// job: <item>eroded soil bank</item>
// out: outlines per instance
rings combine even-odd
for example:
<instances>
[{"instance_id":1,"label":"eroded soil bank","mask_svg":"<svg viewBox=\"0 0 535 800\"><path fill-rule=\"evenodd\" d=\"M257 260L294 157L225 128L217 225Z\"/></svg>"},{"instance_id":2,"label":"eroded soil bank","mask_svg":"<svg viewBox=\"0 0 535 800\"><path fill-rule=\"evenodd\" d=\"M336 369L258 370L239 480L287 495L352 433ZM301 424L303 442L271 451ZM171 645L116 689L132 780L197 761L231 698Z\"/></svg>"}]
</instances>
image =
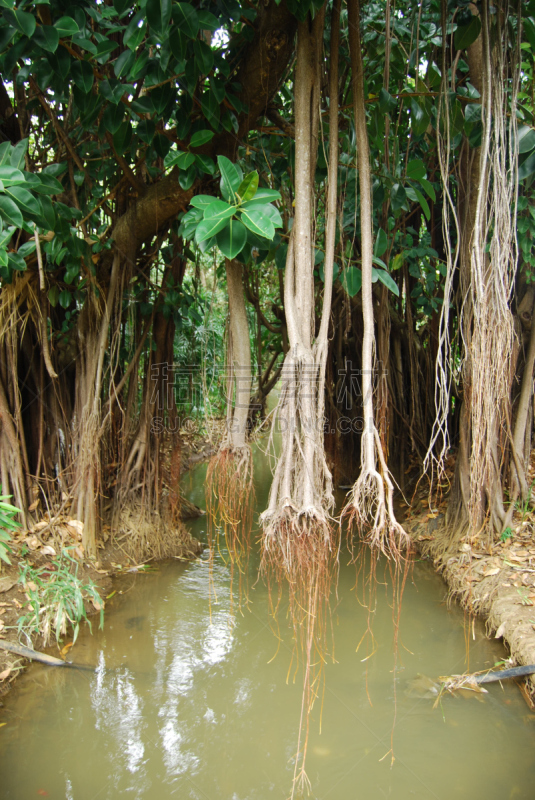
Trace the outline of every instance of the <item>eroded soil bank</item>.
<instances>
[{"instance_id":1,"label":"eroded soil bank","mask_svg":"<svg viewBox=\"0 0 535 800\"><path fill-rule=\"evenodd\" d=\"M457 599L469 615L480 616L486 620L487 636L502 639L510 651L511 665L525 666L535 664L535 552L534 513L521 508L515 514L510 530L500 541L490 543L483 535L466 536L445 548L446 537L443 525L443 514L421 514L415 518L410 510L411 523L407 528L418 551L431 560L435 568L443 577L449 589L449 600ZM518 682L530 708L535 711L535 676Z\"/></svg>"}]
</instances>

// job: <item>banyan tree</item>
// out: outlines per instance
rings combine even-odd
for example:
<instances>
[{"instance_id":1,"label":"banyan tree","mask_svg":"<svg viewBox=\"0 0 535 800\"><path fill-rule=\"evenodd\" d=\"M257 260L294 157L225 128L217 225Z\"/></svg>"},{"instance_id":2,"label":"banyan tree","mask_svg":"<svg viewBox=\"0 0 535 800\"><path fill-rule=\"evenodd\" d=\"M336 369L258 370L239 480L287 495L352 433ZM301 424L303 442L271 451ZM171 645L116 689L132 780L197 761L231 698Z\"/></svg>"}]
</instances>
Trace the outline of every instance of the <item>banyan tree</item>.
<instances>
[{"instance_id":1,"label":"banyan tree","mask_svg":"<svg viewBox=\"0 0 535 800\"><path fill-rule=\"evenodd\" d=\"M431 494L446 490L445 461L456 456L442 538L445 550L458 537L482 532L492 540L508 527L515 501L531 498L527 469L531 451L535 346L533 267L535 144L533 97L535 2L343 0L162 0L34 3L5 0L0 11L0 479L3 495L11 495L28 525L44 511L69 514L83 523L85 550L94 557L106 527L139 552L170 554L180 530L179 490L182 408L174 374L192 370L203 397L189 412L207 408L207 368L220 363L227 424L222 442L209 467L207 494L215 526L222 526L241 570L241 538L249 536L252 483L251 432L266 416L266 395L278 386L278 404L268 423L282 431L267 510L261 515L263 573L290 587L293 624L305 658L304 726L318 685L310 654L325 634L329 590L335 574L341 533L334 509L334 487L351 485L343 515L351 536L394 559L402 558L407 537L394 511L394 487L407 490L425 475ZM226 316L211 356L207 356L216 303Z\"/></svg>"}]
</instances>

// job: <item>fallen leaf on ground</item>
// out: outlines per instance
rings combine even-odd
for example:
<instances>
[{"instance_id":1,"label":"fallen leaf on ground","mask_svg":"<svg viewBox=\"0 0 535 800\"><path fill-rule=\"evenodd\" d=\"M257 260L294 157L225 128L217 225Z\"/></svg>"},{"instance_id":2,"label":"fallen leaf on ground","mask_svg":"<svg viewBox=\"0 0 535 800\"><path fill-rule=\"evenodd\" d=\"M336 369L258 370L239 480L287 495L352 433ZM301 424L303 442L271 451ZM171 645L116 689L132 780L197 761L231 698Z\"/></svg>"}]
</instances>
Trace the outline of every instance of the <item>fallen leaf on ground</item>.
<instances>
[{"instance_id":1,"label":"fallen leaf on ground","mask_svg":"<svg viewBox=\"0 0 535 800\"><path fill-rule=\"evenodd\" d=\"M65 656L70 648L73 646L73 642L69 642L71 643L68 643L61 649L60 654L63 656Z\"/></svg>"},{"instance_id":2,"label":"fallen leaf on ground","mask_svg":"<svg viewBox=\"0 0 535 800\"><path fill-rule=\"evenodd\" d=\"M41 552L43 555L47 555L56 556L56 552L54 548L49 545L47 545L42 548Z\"/></svg>"},{"instance_id":3,"label":"fallen leaf on ground","mask_svg":"<svg viewBox=\"0 0 535 800\"><path fill-rule=\"evenodd\" d=\"M497 574L501 571L498 567L494 567L488 569L483 572L483 576L486 577L492 576Z\"/></svg>"},{"instance_id":4,"label":"fallen leaf on ground","mask_svg":"<svg viewBox=\"0 0 535 800\"><path fill-rule=\"evenodd\" d=\"M13 579L8 577L0 578L0 593L7 592L17 583L17 579Z\"/></svg>"},{"instance_id":5,"label":"fallen leaf on ground","mask_svg":"<svg viewBox=\"0 0 535 800\"><path fill-rule=\"evenodd\" d=\"M5 628L5 624L1 619L0 621L0 631L1 631Z\"/></svg>"},{"instance_id":6,"label":"fallen leaf on ground","mask_svg":"<svg viewBox=\"0 0 535 800\"><path fill-rule=\"evenodd\" d=\"M0 682L8 678L11 673L11 668L8 668L1 672L0 673Z\"/></svg>"}]
</instances>

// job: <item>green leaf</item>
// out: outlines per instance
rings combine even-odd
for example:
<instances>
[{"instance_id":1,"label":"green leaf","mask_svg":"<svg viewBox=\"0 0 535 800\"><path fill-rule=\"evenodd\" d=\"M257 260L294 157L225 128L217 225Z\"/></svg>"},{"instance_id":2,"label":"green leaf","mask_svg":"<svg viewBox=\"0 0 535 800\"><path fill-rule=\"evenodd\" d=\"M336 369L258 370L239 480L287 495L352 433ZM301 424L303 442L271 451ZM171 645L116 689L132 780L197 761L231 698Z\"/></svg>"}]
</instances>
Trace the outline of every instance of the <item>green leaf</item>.
<instances>
[{"instance_id":1,"label":"green leaf","mask_svg":"<svg viewBox=\"0 0 535 800\"><path fill-rule=\"evenodd\" d=\"M391 193L391 206L393 211L396 212L400 211L404 207L406 200L406 192L404 187L400 183L396 183L392 188Z\"/></svg>"},{"instance_id":2,"label":"green leaf","mask_svg":"<svg viewBox=\"0 0 535 800\"><path fill-rule=\"evenodd\" d=\"M530 152L535 148L535 130L528 126L523 126L518 129L518 150L519 154L522 154Z\"/></svg>"},{"instance_id":3,"label":"green leaf","mask_svg":"<svg viewBox=\"0 0 535 800\"><path fill-rule=\"evenodd\" d=\"M48 292L48 298L50 303L53 308L55 308L58 302L59 294L59 290L57 285L53 285Z\"/></svg>"},{"instance_id":4,"label":"green leaf","mask_svg":"<svg viewBox=\"0 0 535 800\"><path fill-rule=\"evenodd\" d=\"M190 38L195 39L199 30L199 20L197 12L190 4L184 3L175 3L173 7L173 18L180 30Z\"/></svg>"},{"instance_id":5,"label":"green leaf","mask_svg":"<svg viewBox=\"0 0 535 800\"><path fill-rule=\"evenodd\" d=\"M17 29L21 33L30 38L32 37L36 28L36 19L32 14L16 9L11 10L5 9L3 15L6 21Z\"/></svg>"},{"instance_id":6,"label":"green leaf","mask_svg":"<svg viewBox=\"0 0 535 800\"><path fill-rule=\"evenodd\" d=\"M33 41L43 49L49 52L55 53L59 44L59 32L52 26L43 25L37 28L33 36Z\"/></svg>"},{"instance_id":7,"label":"green leaf","mask_svg":"<svg viewBox=\"0 0 535 800\"><path fill-rule=\"evenodd\" d=\"M72 299L72 295L70 291L65 289L60 292L58 300L60 305L63 309L67 309L71 305Z\"/></svg>"},{"instance_id":8,"label":"green leaf","mask_svg":"<svg viewBox=\"0 0 535 800\"><path fill-rule=\"evenodd\" d=\"M477 103L470 103L466 105L465 114L465 119L467 123L473 124L479 122L481 122L482 108L481 104Z\"/></svg>"},{"instance_id":9,"label":"green leaf","mask_svg":"<svg viewBox=\"0 0 535 800\"><path fill-rule=\"evenodd\" d=\"M221 24L220 20L216 16L211 13L207 11L200 10L196 13L198 13L199 26L201 30L209 30L213 31L219 28Z\"/></svg>"},{"instance_id":10,"label":"green leaf","mask_svg":"<svg viewBox=\"0 0 535 800\"><path fill-rule=\"evenodd\" d=\"M136 58L134 53L129 49L127 49L119 55L114 64L114 71L117 78L125 78L128 74Z\"/></svg>"},{"instance_id":11,"label":"green leaf","mask_svg":"<svg viewBox=\"0 0 535 800\"><path fill-rule=\"evenodd\" d=\"M209 130L203 129L192 134L189 145L192 148L196 148L201 146L209 142L214 137L214 132Z\"/></svg>"},{"instance_id":12,"label":"green leaf","mask_svg":"<svg viewBox=\"0 0 535 800\"><path fill-rule=\"evenodd\" d=\"M167 168L177 165L181 169L185 170L195 163L195 157L193 153L180 151L181 152L172 152L170 151L166 157L164 163Z\"/></svg>"},{"instance_id":13,"label":"green leaf","mask_svg":"<svg viewBox=\"0 0 535 800\"><path fill-rule=\"evenodd\" d=\"M11 151L10 162L11 166L19 169L23 169L25 164L25 157L28 147L28 140L27 138L20 141L13 147Z\"/></svg>"},{"instance_id":14,"label":"green leaf","mask_svg":"<svg viewBox=\"0 0 535 800\"><path fill-rule=\"evenodd\" d=\"M247 240L247 231L244 225L238 220L231 218L225 228L217 234L216 239L219 248L223 254L229 259L233 259L242 251L246 244Z\"/></svg>"},{"instance_id":15,"label":"green leaf","mask_svg":"<svg viewBox=\"0 0 535 800\"><path fill-rule=\"evenodd\" d=\"M423 194L419 190L413 189L421 206L425 216L427 220L430 220L430 209L428 204Z\"/></svg>"},{"instance_id":16,"label":"green leaf","mask_svg":"<svg viewBox=\"0 0 535 800\"><path fill-rule=\"evenodd\" d=\"M431 199L434 202L436 202L436 194L433 185L426 179L423 178L418 181L426 193Z\"/></svg>"},{"instance_id":17,"label":"green leaf","mask_svg":"<svg viewBox=\"0 0 535 800\"><path fill-rule=\"evenodd\" d=\"M533 173L535 170L535 152L529 155L526 160L525 160L519 165L518 170L518 181L523 180Z\"/></svg>"},{"instance_id":18,"label":"green leaf","mask_svg":"<svg viewBox=\"0 0 535 800\"><path fill-rule=\"evenodd\" d=\"M274 227L274 228L283 227L282 218L277 208L270 204L262 206L255 206L254 208L259 211L266 215L271 221Z\"/></svg>"},{"instance_id":19,"label":"green leaf","mask_svg":"<svg viewBox=\"0 0 535 800\"><path fill-rule=\"evenodd\" d=\"M244 204L245 207L250 207L261 204L263 205L267 202L272 202L276 201L281 200L281 196L279 192L275 190L267 188L261 187L257 189L257 190L253 199L248 201L246 205Z\"/></svg>"},{"instance_id":20,"label":"green leaf","mask_svg":"<svg viewBox=\"0 0 535 800\"><path fill-rule=\"evenodd\" d=\"M220 219L228 219L235 213L236 207L228 204L221 200L217 199L204 208L204 219L211 219L215 218Z\"/></svg>"},{"instance_id":21,"label":"green leaf","mask_svg":"<svg viewBox=\"0 0 535 800\"><path fill-rule=\"evenodd\" d=\"M54 23L54 26L58 32L60 37L69 37L75 35L79 33L79 27L75 20L71 17L67 16L62 16L58 21Z\"/></svg>"},{"instance_id":22,"label":"green leaf","mask_svg":"<svg viewBox=\"0 0 535 800\"><path fill-rule=\"evenodd\" d=\"M386 252L388 245L388 239L387 235L383 229L379 227L377 234L376 241L374 249L374 255L378 257L382 256Z\"/></svg>"},{"instance_id":23,"label":"green leaf","mask_svg":"<svg viewBox=\"0 0 535 800\"><path fill-rule=\"evenodd\" d=\"M201 99L201 109L206 119L212 127L217 128L220 116L220 105L213 91L209 90L204 92Z\"/></svg>"},{"instance_id":24,"label":"green leaf","mask_svg":"<svg viewBox=\"0 0 535 800\"><path fill-rule=\"evenodd\" d=\"M385 269L379 269L375 270L377 277L394 295L399 297L399 289L396 283L391 276Z\"/></svg>"},{"instance_id":25,"label":"green leaf","mask_svg":"<svg viewBox=\"0 0 535 800\"><path fill-rule=\"evenodd\" d=\"M71 67L71 75L75 84L83 93L88 94L92 88L94 80L94 76L93 69L90 63L86 61L74 61Z\"/></svg>"},{"instance_id":26,"label":"green leaf","mask_svg":"<svg viewBox=\"0 0 535 800\"><path fill-rule=\"evenodd\" d=\"M479 17L474 15L469 23L465 25L458 26L454 36L454 45L457 50L462 50L467 48L476 41L481 31L481 21Z\"/></svg>"},{"instance_id":27,"label":"green leaf","mask_svg":"<svg viewBox=\"0 0 535 800\"><path fill-rule=\"evenodd\" d=\"M6 189L6 191L24 213L40 215L40 205L36 198L26 189L20 186L11 186Z\"/></svg>"},{"instance_id":28,"label":"green leaf","mask_svg":"<svg viewBox=\"0 0 535 800\"><path fill-rule=\"evenodd\" d=\"M113 138L115 149L121 156L126 150L130 144L133 134L133 130L132 125L129 119L123 121L117 131L113 134ZM120 104L119 106L116 108L120 108Z\"/></svg>"},{"instance_id":29,"label":"green leaf","mask_svg":"<svg viewBox=\"0 0 535 800\"><path fill-rule=\"evenodd\" d=\"M384 114L388 113L396 108L397 104L397 100L384 88L382 88L379 93L379 107L380 111Z\"/></svg>"},{"instance_id":30,"label":"green leaf","mask_svg":"<svg viewBox=\"0 0 535 800\"><path fill-rule=\"evenodd\" d=\"M121 125L124 117L125 107L123 103L120 102L116 105L108 105L105 110L102 119L102 125L105 130L109 131L112 135L115 134Z\"/></svg>"},{"instance_id":31,"label":"green leaf","mask_svg":"<svg viewBox=\"0 0 535 800\"><path fill-rule=\"evenodd\" d=\"M119 45L114 41L113 41L106 38L98 43L96 56L99 61L103 63L107 60L107 56L116 49Z\"/></svg>"},{"instance_id":32,"label":"green leaf","mask_svg":"<svg viewBox=\"0 0 535 800\"><path fill-rule=\"evenodd\" d=\"M53 195L59 194L63 192L63 186L57 179L50 175L43 173L39 173L37 177L39 178L39 184L32 187L33 191L37 192L38 194Z\"/></svg>"},{"instance_id":33,"label":"green leaf","mask_svg":"<svg viewBox=\"0 0 535 800\"><path fill-rule=\"evenodd\" d=\"M146 11L147 19L151 28L161 33L165 32L171 20L172 5L171 0L147 0Z\"/></svg>"},{"instance_id":34,"label":"green leaf","mask_svg":"<svg viewBox=\"0 0 535 800\"><path fill-rule=\"evenodd\" d=\"M26 263L24 259L17 253L10 252L12 253L8 253L8 262L9 266L12 270L21 271L26 271Z\"/></svg>"},{"instance_id":35,"label":"green leaf","mask_svg":"<svg viewBox=\"0 0 535 800\"><path fill-rule=\"evenodd\" d=\"M234 202L235 198L235 194L241 184L243 177L240 169L224 156L220 156L216 157L221 174L221 180L220 184L222 194L226 201Z\"/></svg>"},{"instance_id":36,"label":"green leaf","mask_svg":"<svg viewBox=\"0 0 535 800\"><path fill-rule=\"evenodd\" d=\"M127 27L123 37L123 44L133 51L137 50L137 49L143 40L146 32L146 22L144 21L142 13L136 14Z\"/></svg>"},{"instance_id":37,"label":"green leaf","mask_svg":"<svg viewBox=\"0 0 535 800\"><path fill-rule=\"evenodd\" d=\"M214 55L212 50L204 41L197 39L193 42L193 46L195 57L195 62L201 75L207 76L212 70L214 63Z\"/></svg>"},{"instance_id":38,"label":"green leaf","mask_svg":"<svg viewBox=\"0 0 535 800\"><path fill-rule=\"evenodd\" d=\"M258 188L259 177L257 171L254 171L245 176L245 177L238 188L237 193L240 202L244 203L253 199Z\"/></svg>"},{"instance_id":39,"label":"green leaf","mask_svg":"<svg viewBox=\"0 0 535 800\"><path fill-rule=\"evenodd\" d=\"M209 240L225 227L227 224L227 219L219 219L213 218L207 220L205 219L201 221L197 227L195 234L195 241L199 244L203 241Z\"/></svg>"},{"instance_id":40,"label":"green leaf","mask_svg":"<svg viewBox=\"0 0 535 800\"><path fill-rule=\"evenodd\" d=\"M241 217L243 222L249 230L258 235L269 240L272 240L275 234L275 229L271 219L258 209L254 208L249 208L247 209L240 207Z\"/></svg>"},{"instance_id":41,"label":"green leaf","mask_svg":"<svg viewBox=\"0 0 535 800\"><path fill-rule=\"evenodd\" d=\"M419 180L426 177L426 168L423 162L419 159L410 160L407 166L406 177L410 179Z\"/></svg>"},{"instance_id":42,"label":"green leaf","mask_svg":"<svg viewBox=\"0 0 535 800\"><path fill-rule=\"evenodd\" d=\"M193 207L204 210L207 207L214 202L214 197L206 195L197 195L191 199L190 203Z\"/></svg>"},{"instance_id":43,"label":"green leaf","mask_svg":"<svg viewBox=\"0 0 535 800\"><path fill-rule=\"evenodd\" d=\"M5 187L20 184L24 184L25 180L23 172L21 170L11 166L0 166L0 179Z\"/></svg>"},{"instance_id":44,"label":"green leaf","mask_svg":"<svg viewBox=\"0 0 535 800\"><path fill-rule=\"evenodd\" d=\"M430 122L430 117L422 106L414 99L411 102L411 124L415 135L419 136L427 130Z\"/></svg>"},{"instance_id":45,"label":"green leaf","mask_svg":"<svg viewBox=\"0 0 535 800\"><path fill-rule=\"evenodd\" d=\"M186 191L191 188L195 179L197 174L196 168L193 164L185 170L181 170L178 177L178 180L180 187Z\"/></svg>"},{"instance_id":46,"label":"green leaf","mask_svg":"<svg viewBox=\"0 0 535 800\"><path fill-rule=\"evenodd\" d=\"M18 228L22 228L23 220L22 215L17 205L9 198L4 195L0 195L0 216L8 222Z\"/></svg>"},{"instance_id":47,"label":"green leaf","mask_svg":"<svg viewBox=\"0 0 535 800\"><path fill-rule=\"evenodd\" d=\"M195 159L196 163L202 172L212 175L214 175L216 168L214 161L210 158L206 156L200 154L196 154Z\"/></svg>"},{"instance_id":48,"label":"green leaf","mask_svg":"<svg viewBox=\"0 0 535 800\"><path fill-rule=\"evenodd\" d=\"M360 291L362 283L362 273L360 269L352 266L350 266L343 271L341 281L344 288L349 296L353 297Z\"/></svg>"}]
</instances>

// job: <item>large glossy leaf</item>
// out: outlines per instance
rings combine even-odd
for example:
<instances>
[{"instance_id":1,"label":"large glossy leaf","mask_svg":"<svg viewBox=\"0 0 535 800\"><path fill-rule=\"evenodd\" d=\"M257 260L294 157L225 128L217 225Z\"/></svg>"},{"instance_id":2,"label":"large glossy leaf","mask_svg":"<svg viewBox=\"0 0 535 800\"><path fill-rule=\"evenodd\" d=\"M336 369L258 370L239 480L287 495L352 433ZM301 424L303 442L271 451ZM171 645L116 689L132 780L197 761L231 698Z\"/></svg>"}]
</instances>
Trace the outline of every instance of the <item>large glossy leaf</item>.
<instances>
[{"instance_id":1,"label":"large glossy leaf","mask_svg":"<svg viewBox=\"0 0 535 800\"><path fill-rule=\"evenodd\" d=\"M245 176L237 190L238 198L240 202L244 203L253 199L258 188L259 177L257 171L253 171Z\"/></svg>"},{"instance_id":2,"label":"large glossy leaf","mask_svg":"<svg viewBox=\"0 0 535 800\"><path fill-rule=\"evenodd\" d=\"M77 87L86 94L90 92L92 88L94 80L94 76L93 69L90 63L86 61L75 61L71 67L71 73L72 79Z\"/></svg>"},{"instance_id":3,"label":"large glossy leaf","mask_svg":"<svg viewBox=\"0 0 535 800\"><path fill-rule=\"evenodd\" d=\"M36 28L36 20L33 14L28 13L17 9L10 10L4 9L3 14L6 21L20 32L30 38L33 35Z\"/></svg>"},{"instance_id":4,"label":"large glossy leaf","mask_svg":"<svg viewBox=\"0 0 535 800\"><path fill-rule=\"evenodd\" d=\"M234 202L236 193L242 181L243 177L240 169L224 156L220 156L216 157L221 174L221 180L220 184L223 197L230 202Z\"/></svg>"},{"instance_id":5,"label":"large glossy leaf","mask_svg":"<svg viewBox=\"0 0 535 800\"><path fill-rule=\"evenodd\" d=\"M207 156L196 154L195 157L196 164L197 164L201 171L207 174L214 175L216 170L216 166L213 160Z\"/></svg>"},{"instance_id":6,"label":"large glossy leaf","mask_svg":"<svg viewBox=\"0 0 535 800\"><path fill-rule=\"evenodd\" d=\"M254 202L265 201L273 202L281 200L281 196L279 192L275 190L268 188L263 187L259 187L256 192L253 200L248 202Z\"/></svg>"},{"instance_id":7,"label":"large glossy leaf","mask_svg":"<svg viewBox=\"0 0 535 800\"><path fill-rule=\"evenodd\" d=\"M247 231L244 225L238 220L231 218L225 228L217 234L216 239L218 246L221 251L227 258L232 259L236 257L241 252L245 246L247 241Z\"/></svg>"},{"instance_id":8,"label":"large glossy leaf","mask_svg":"<svg viewBox=\"0 0 535 800\"><path fill-rule=\"evenodd\" d=\"M196 132L192 134L190 141L190 147L193 148L201 147L203 145L211 141L214 135L214 132L209 130L203 129Z\"/></svg>"},{"instance_id":9,"label":"large glossy leaf","mask_svg":"<svg viewBox=\"0 0 535 800\"><path fill-rule=\"evenodd\" d=\"M50 52L55 53L59 44L59 32L52 26L44 25L37 28L33 36L33 42L39 45L43 49Z\"/></svg>"},{"instance_id":10,"label":"large glossy leaf","mask_svg":"<svg viewBox=\"0 0 535 800\"><path fill-rule=\"evenodd\" d=\"M191 199L190 204L195 208L204 210L209 205L214 202L214 197L207 195L197 195Z\"/></svg>"},{"instance_id":11,"label":"large glossy leaf","mask_svg":"<svg viewBox=\"0 0 535 800\"><path fill-rule=\"evenodd\" d=\"M518 128L518 148L519 154L522 154L530 152L535 148L535 129L525 125Z\"/></svg>"},{"instance_id":12,"label":"large glossy leaf","mask_svg":"<svg viewBox=\"0 0 535 800\"><path fill-rule=\"evenodd\" d=\"M362 273L360 269L352 266L349 266L343 272L341 281L344 288L349 296L353 297L360 291L362 284Z\"/></svg>"},{"instance_id":13,"label":"large glossy leaf","mask_svg":"<svg viewBox=\"0 0 535 800\"><path fill-rule=\"evenodd\" d=\"M399 296L399 289L396 283L391 276L386 270L382 269L374 270L376 274L376 278L382 282L394 295Z\"/></svg>"},{"instance_id":14,"label":"large glossy leaf","mask_svg":"<svg viewBox=\"0 0 535 800\"><path fill-rule=\"evenodd\" d=\"M249 230L258 235L269 240L273 239L275 232L274 226L270 218L257 208L250 208L246 209L242 207L241 209L241 218L243 222Z\"/></svg>"},{"instance_id":15,"label":"large glossy leaf","mask_svg":"<svg viewBox=\"0 0 535 800\"><path fill-rule=\"evenodd\" d=\"M9 223L18 228L22 227L23 218L20 210L16 204L8 197L4 195L0 195L0 216Z\"/></svg>"},{"instance_id":16,"label":"large glossy leaf","mask_svg":"<svg viewBox=\"0 0 535 800\"><path fill-rule=\"evenodd\" d=\"M45 173L39 173L38 176L39 182L31 189L39 194L50 195L55 195L63 192L63 186L57 179L52 176Z\"/></svg>"},{"instance_id":17,"label":"large glossy leaf","mask_svg":"<svg viewBox=\"0 0 535 800\"><path fill-rule=\"evenodd\" d=\"M193 6L187 3L175 3L173 7L173 18L180 30L192 39L196 38L199 28L199 19L196 11Z\"/></svg>"},{"instance_id":18,"label":"large glossy leaf","mask_svg":"<svg viewBox=\"0 0 535 800\"><path fill-rule=\"evenodd\" d=\"M146 11L147 17L150 27L160 33L164 33L166 30L171 20L172 4L171 0L147 0Z\"/></svg>"},{"instance_id":19,"label":"large glossy leaf","mask_svg":"<svg viewBox=\"0 0 535 800\"><path fill-rule=\"evenodd\" d=\"M207 121L212 127L217 128L220 117L220 105L213 91L209 90L203 93L201 100L201 109Z\"/></svg>"},{"instance_id":20,"label":"large glossy leaf","mask_svg":"<svg viewBox=\"0 0 535 800\"><path fill-rule=\"evenodd\" d=\"M430 118L425 109L415 98L411 102L411 124L415 135L418 136L422 134L426 131L430 121Z\"/></svg>"},{"instance_id":21,"label":"large glossy leaf","mask_svg":"<svg viewBox=\"0 0 535 800\"><path fill-rule=\"evenodd\" d=\"M117 78L125 78L128 74L135 60L135 55L130 49L126 49L119 55L114 64L114 71Z\"/></svg>"},{"instance_id":22,"label":"large glossy leaf","mask_svg":"<svg viewBox=\"0 0 535 800\"><path fill-rule=\"evenodd\" d=\"M418 181L426 193L431 199L434 203L436 200L436 194L433 185L426 179L423 178Z\"/></svg>"},{"instance_id":23,"label":"large glossy leaf","mask_svg":"<svg viewBox=\"0 0 535 800\"><path fill-rule=\"evenodd\" d=\"M146 22L144 21L142 13L138 13L133 18L128 25L123 37L123 44L133 51L137 49L141 43L146 33Z\"/></svg>"},{"instance_id":24,"label":"large glossy leaf","mask_svg":"<svg viewBox=\"0 0 535 800\"><path fill-rule=\"evenodd\" d=\"M31 214L40 215L40 206L38 201L28 190L21 186L12 186L6 188L6 192L17 205L22 212Z\"/></svg>"},{"instance_id":25,"label":"large glossy leaf","mask_svg":"<svg viewBox=\"0 0 535 800\"><path fill-rule=\"evenodd\" d=\"M5 165L0 167L0 179L5 187L15 185L24 184L25 180L23 172L21 170L11 166Z\"/></svg>"},{"instance_id":26,"label":"large glossy leaf","mask_svg":"<svg viewBox=\"0 0 535 800\"><path fill-rule=\"evenodd\" d=\"M474 15L468 24L458 26L454 36L454 42L456 50L462 50L467 48L476 41L481 31L481 21L479 17Z\"/></svg>"},{"instance_id":27,"label":"large glossy leaf","mask_svg":"<svg viewBox=\"0 0 535 800\"><path fill-rule=\"evenodd\" d=\"M268 217L271 221L275 229L283 226L282 218L277 208L270 204L262 206L257 206L256 209L260 211Z\"/></svg>"},{"instance_id":28,"label":"large glossy leaf","mask_svg":"<svg viewBox=\"0 0 535 800\"><path fill-rule=\"evenodd\" d=\"M54 24L54 26L58 32L58 33L61 38L66 37L70 37L79 33L79 27L76 21L72 17L68 16L64 16L57 20Z\"/></svg>"},{"instance_id":29,"label":"large glossy leaf","mask_svg":"<svg viewBox=\"0 0 535 800\"><path fill-rule=\"evenodd\" d=\"M201 221L197 227L195 235L195 239L198 244L213 237L227 225L227 219L221 219L213 218L211 219L205 219Z\"/></svg>"},{"instance_id":30,"label":"large glossy leaf","mask_svg":"<svg viewBox=\"0 0 535 800\"><path fill-rule=\"evenodd\" d=\"M235 213L236 207L228 204L221 200L217 199L205 207L204 212L204 219L228 219Z\"/></svg>"},{"instance_id":31,"label":"large glossy leaf","mask_svg":"<svg viewBox=\"0 0 535 800\"><path fill-rule=\"evenodd\" d=\"M193 44L195 56L195 62L201 75L207 76L211 71L214 64L214 54L210 47L203 41L199 39L196 39Z\"/></svg>"},{"instance_id":32,"label":"large glossy leaf","mask_svg":"<svg viewBox=\"0 0 535 800\"><path fill-rule=\"evenodd\" d=\"M426 168L423 162L419 159L413 159L407 164L406 177L412 179L419 180L426 177Z\"/></svg>"},{"instance_id":33,"label":"large glossy leaf","mask_svg":"<svg viewBox=\"0 0 535 800\"><path fill-rule=\"evenodd\" d=\"M376 240L374 250L374 255L378 257L382 256L386 252L388 245L388 239L387 235L383 229L379 228L377 232Z\"/></svg>"}]
</instances>

